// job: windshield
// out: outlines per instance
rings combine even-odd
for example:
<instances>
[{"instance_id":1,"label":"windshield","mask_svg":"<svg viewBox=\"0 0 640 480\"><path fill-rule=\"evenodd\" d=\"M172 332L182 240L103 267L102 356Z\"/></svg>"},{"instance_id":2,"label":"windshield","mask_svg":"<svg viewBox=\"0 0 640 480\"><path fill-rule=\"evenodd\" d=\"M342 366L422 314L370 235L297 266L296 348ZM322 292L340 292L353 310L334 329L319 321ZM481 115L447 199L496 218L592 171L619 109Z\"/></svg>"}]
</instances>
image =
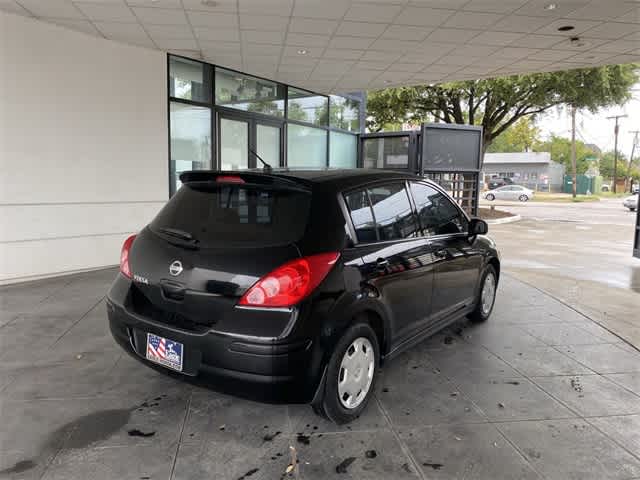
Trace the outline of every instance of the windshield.
<instances>
[{"instance_id":1,"label":"windshield","mask_svg":"<svg viewBox=\"0 0 640 480\"><path fill-rule=\"evenodd\" d=\"M197 184L186 184L176 193L151 223L150 227L153 232L164 237L179 237L196 242L199 247L275 245L291 243L300 239L307 225L311 194L306 192L265 186L218 184L209 182Z\"/></svg>"}]
</instances>

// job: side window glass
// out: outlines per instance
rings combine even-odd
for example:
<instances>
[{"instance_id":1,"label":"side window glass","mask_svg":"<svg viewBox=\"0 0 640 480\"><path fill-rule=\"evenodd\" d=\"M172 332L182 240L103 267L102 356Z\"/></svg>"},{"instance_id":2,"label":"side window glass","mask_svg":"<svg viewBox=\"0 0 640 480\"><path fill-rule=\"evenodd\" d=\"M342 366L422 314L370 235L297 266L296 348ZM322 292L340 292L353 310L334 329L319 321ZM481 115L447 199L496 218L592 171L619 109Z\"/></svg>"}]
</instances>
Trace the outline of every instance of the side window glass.
<instances>
[{"instance_id":1,"label":"side window glass","mask_svg":"<svg viewBox=\"0 0 640 480\"><path fill-rule=\"evenodd\" d=\"M467 220L451 200L441 193L428 185L420 183L412 183L411 188L416 205L420 222L426 236L427 235L438 235L460 233L468 231Z\"/></svg>"},{"instance_id":2,"label":"side window glass","mask_svg":"<svg viewBox=\"0 0 640 480\"><path fill-rule=\"evenodd\" d=\"M382 241L411 238L418 236L419 232L415 217L414 217L407 192L403 183L394 184L376 187L370 187L368 190L379 235L379 240Z\"/></svg>"},{"instance_id":3,"label":"side window glass","mask_svg":"<svg viewBox=\"0 0 640 480\"><path fill-rule=\"evenodd\" d=\"M362 190L345 195L345 201L349 210L350 216L356 232L357 240L362 243L371 243L377 241L376 229L370 204L366 191Z\"/></svg>"}]
</instances>

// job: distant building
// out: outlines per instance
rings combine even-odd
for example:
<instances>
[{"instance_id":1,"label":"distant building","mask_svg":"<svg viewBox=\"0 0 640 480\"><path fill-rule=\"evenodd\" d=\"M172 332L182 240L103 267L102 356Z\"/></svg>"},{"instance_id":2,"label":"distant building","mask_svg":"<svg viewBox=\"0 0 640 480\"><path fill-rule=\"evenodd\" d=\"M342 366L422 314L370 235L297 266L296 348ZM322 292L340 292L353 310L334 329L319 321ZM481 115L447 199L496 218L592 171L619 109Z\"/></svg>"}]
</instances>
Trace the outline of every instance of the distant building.
<instances>
[{"instance_id":1,"label":"distant building","mask_svg":"<svg viewBox=\"0 0 640 480\"><path fill-rule=\"evenodd\" d=\"M483 173L485 180L492 177L511 178L513 182L535 190L558 192L562 191L565 168L562 164L552 161L549 152L519 152L517 153L486 153L484 157Z\"/></svg>"}]
</instances>

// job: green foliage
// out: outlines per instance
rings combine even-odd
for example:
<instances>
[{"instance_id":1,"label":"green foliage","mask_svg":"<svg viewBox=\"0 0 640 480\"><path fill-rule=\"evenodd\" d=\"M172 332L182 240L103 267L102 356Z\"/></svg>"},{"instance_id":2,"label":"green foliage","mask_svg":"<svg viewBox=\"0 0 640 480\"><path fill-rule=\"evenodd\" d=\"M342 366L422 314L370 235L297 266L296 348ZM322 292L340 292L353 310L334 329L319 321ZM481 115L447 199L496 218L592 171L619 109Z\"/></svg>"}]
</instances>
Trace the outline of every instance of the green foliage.
<instances>
[{"instance_id":1,"label":"green foliage","mask_svg":"<svg viewBox=\"0 0 640 480\"><path fill-rule=\"evenodd\" d=\"M613 151L609 151L602 154L599 162L600 174L606 178L613 178L614 174L614 166L615 154ZM622 152L618 152L617 176L620 180L626 176L628 167L628 159Z\"/></svg>"},{"instance_id":2,"label":"green foliage","mask_svg":"<svg viewBox=\"0 0 640 480\"><path fill-rule=\"evenodd\" d=\"M533 150L539 152L550 152L552 160L565 165L567 173L572 171L571 160L571 140L566 138L553 135L549 140L542 142L538 142L534 145ZM582 174L586 172L590 166L589 157L597 157L597 153L588 147L580 140L576 140L576 169L578 174Z\"/></svg>"},{"instance_id":3,"label":"green foliage","mask_svg":"<svg viewBox=\"0 0 640 480\"><path fill-rule=\"evenodd\" d=\"M539 144L539 139L540 129L535 125L530 117L523 117L511 127L498 136L494 140L487 149L488 152L500 153L515 152L522 152L531 151L534 145Z\"/></svg>"},{"instance_id":4,"label":"green foliage","mask_svg":"<svg viewBox=\"0 0 640 480\"><path fill-rule=\"evenodd\" d=\"M594 111L601 107L623 103L630 98L630 88L638 79L638 66L634 64L609 66L560 72L543 73L420 86L392 88L370 93L367 100L368 128L373 131L379 131L389 124L398 124L407 121L421 122L435 119L450 123L480 125L484 127L484 143L485 149L498 137L521 118L541 113L555 106L568 104Z\"/></svg>"}]
</instances>

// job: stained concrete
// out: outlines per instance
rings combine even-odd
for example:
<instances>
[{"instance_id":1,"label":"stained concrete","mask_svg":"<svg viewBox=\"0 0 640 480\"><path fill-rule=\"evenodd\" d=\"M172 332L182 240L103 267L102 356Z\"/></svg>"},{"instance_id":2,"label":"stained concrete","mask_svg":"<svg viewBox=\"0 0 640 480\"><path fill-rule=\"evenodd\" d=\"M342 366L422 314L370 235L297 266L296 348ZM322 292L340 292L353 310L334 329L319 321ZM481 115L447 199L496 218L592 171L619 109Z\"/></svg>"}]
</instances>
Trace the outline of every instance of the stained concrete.
<instances>
[{"instance_id":1,"label":"stained concrete","mask_svg":"<svg viewBox=\"0 0 640 480\"><path fill-rule=\"evenodd\" d=\"M640 352L574 310L507 274L503 275L494 314L488 323L475 325L462 321L384 365L377 382L375 395L364 414L350 425L337 426L315 416L305 405L269 405L236 398L195 386L148 368L122 353L109 336L103 297L116 271L108 270L1 288L0 338L0 478L53 480L188 479L387 479L628 479L640 476L640 440L637 434L640 415ZM299 463L287 474L294 453Z\"/></svg>"}]
</instances>

